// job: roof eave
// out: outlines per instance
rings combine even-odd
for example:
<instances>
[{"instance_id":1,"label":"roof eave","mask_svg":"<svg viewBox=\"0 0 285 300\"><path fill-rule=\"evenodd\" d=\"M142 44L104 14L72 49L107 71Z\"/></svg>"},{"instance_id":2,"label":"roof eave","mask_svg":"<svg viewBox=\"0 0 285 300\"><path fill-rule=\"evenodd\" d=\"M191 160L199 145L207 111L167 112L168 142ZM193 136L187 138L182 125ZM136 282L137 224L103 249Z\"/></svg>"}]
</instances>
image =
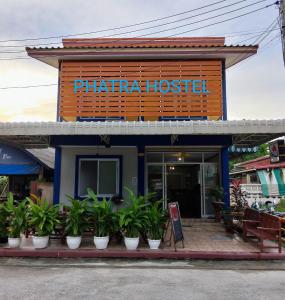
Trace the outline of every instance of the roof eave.
<instances>
[{"instance_id":1,"label":"roof eave","mask_svg":"<svg viewBox=\"0 0 285 300\"><path fill-rule=\"evenodd\" d=\"M59 61L66 60L91 60L138 60L142 59L146 60L161 59L219 59L225 61L226 69L257 53L258 46L226 46L224 47L204 47L182 48L150 48L146 49L136 48L132 49L128 48L120 49L115 48L113 49L109 49L79 48L67 48L45 49L40 49L26 48L28 55L51 66L58 68Z\"/></svg>"}]
</instances>

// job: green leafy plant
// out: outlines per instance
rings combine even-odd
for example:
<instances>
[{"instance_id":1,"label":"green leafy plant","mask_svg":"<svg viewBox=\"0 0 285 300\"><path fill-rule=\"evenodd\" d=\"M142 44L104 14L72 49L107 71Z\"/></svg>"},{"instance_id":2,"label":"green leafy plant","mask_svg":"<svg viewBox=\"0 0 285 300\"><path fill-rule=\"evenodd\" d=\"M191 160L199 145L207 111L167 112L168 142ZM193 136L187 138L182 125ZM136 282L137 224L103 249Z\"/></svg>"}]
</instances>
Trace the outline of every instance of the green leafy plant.
<instances>
[{"instance_id":1,"label":"green leafy plant","mask_svg":"<svg viewBox=\"0 0 285 300\"><path fill-rule=\"evenodd\" d=\"M279 200L281 201L276 205L275 210L277 212L285 212L285 200L284 198Z\"/></svg>"},{"instance_id":2,"label":"green leafy plant","mask_svg":"<svg viewBox=\"0 0 285 300\"><path fill-rule=\"evenodd\" d=\"M11 238L19 238L21 234L26 228L26 200L23 200L20 202L15 201L12 193L8 193L7 197L7 201L5 207L5 209L7 213L8 231L8 236Z\"/></svg>"},{"instance_id":3,"label":"green leafy plant","mask_svg":"<svg viewBox=\"0 0 285 300\"><path fill-rule=\"evenodd\" d=\"M221 186L217 186L213 188L210 188L208 191L208 195L214 198L214 201L223 201L224 196L225 192L224 194L224 190Z\"/></svg>"},{"instance_id":4,"label":"green leafy plant","mask_svg":"<svg viewBox=\"0 0 285 300\"><path fill-rule=\"evenodd\" d=\"M31 198L27 198L28 202L28 221L29 225L33 228L35 236L43 237L48 236L53 232L56 225L60 223L59 218L59 207L56 205L52 205L50 206L48 202L35 196L32 197L36 199L36 203Z\"/></svg>"},{"instance_id":5,"label":"green leafy plant","mask_svg":"<svg viewBox=\"0 0 285 300\"><path fill-rule=\"evenodd\" d=\"M70 205L64 207L66 212L65 227L65 233L69 236L74 236L72 237L81 236L83 231L86 229L87 225L87 219L86 221L87 215L86 216L87 210L87 202L84 200L78 200L68 196L69 202L70 200Z\"/></svg>"},{"instance_id":6,"label":"green leafy plant","mask_svg":"<svg viewBox=\"0 0 285 300\"><path fill-rule=\"evenodd\" d=\"M147 234L148 238L154 240L158 240L162 239L164 233L165 227L165 223L167 220L168 215L166 210L164 210L162 206L161 201L159 201L152 203L146 207L146 213L147 219L146 224Z\"/></svg>"},{"instance_id":7,"label":"green leafy plant","mask_svg":"<svg viewBox=\"0 0 285 300\"><path fill-rule=\"evenodd\" d=\"M143 231L147 223L146 207L150 204L146 201L148 197L141 196L136 196L132 190L126 188L129 194L129 201L128 206L124 208L119 211L119 225L121 230L125 236L131 238L138 237L141 231Z\"/></svg>"},{"instance_id":8,"label":"green leafy plant","mask_svg":"<svg viewBox=\"0 0 285 300\"><path fill-rule=\"evenodd\" d=\"M92 222L94 226L94 232L96 237L103 237L108 236L112 234L117 231L118 227L117 225L118 221L117 214L112 211L112 208L110 204L105 198L101 201L99 201L96 196L96 198L94 198L90 208L89 209L90 217Z\"/></svg>"},{"instance_id":9,"label":"green leafy plant","mask_svg":"<svg viewBox=\"0 0 285 300\"><path fill-rule=\"evenodd\" d=\"M7 237L8 233L8 214L5 208L5 207L4 203L0 203L0 239L5 238Z\"/></svg>"}]
</instances>

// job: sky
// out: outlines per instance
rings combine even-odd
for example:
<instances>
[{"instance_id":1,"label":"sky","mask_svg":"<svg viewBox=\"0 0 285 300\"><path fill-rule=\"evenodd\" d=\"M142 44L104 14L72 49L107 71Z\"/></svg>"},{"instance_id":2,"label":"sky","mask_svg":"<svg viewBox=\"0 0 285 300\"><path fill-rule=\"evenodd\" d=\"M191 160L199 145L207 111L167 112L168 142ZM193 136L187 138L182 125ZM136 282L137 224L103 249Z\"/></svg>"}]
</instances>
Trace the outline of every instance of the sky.
<instances>
[{"instance_id":1,"label":"sky","mask_svg":"<svg viewBox=\"0 0 285 300\"><path fill-rule=\"evenodd\" d=\"M95 0L49 0L45 1L37 0L0 0L0 117L0 121L55 121L56 115L57 87L53 86L21 89L1 89L8 87L17 87L46 84L57 84L58 70L34 59L13 59L17 57L27 57L26 53L4 53L9 52L23 51L25 45L55 42L60 44L60 39L25 41L10 41L19 39L55 36L102 30L146 21L183 12L213 3L219 0L162 0L107 0L103 1ZM260 44L258 54L227 70L226 74L227 80L228 119L275 119L284 118L285 106L285 71L283 62L282 49L279 30L273 30ZM173 35L205 25L230 18L251 11L256 12L243 17L178 36L226 36L226 44L250 44L258 40L260 34L268 28L278 17L278 9L274 5L262 11L255 11L259 8L274 2L269 0L260 0L260 3L247 8L221 17L176 29L169 30L158 35L152 35L148 37L159 37ZM157 22L121 30L121 32L133 29L139 29L187 17L216 8L236 3L240 0L226 0L221 3L193 12ZM259 0L245 0L236 5L194 18L193 21L197 21L254 3ZM187 20L179 23L120 36L131 37L192 22L192 20ZM100 37L105 34L119 34L120 30L82 36L83 37Z\"/></svg>"}]
</instances>

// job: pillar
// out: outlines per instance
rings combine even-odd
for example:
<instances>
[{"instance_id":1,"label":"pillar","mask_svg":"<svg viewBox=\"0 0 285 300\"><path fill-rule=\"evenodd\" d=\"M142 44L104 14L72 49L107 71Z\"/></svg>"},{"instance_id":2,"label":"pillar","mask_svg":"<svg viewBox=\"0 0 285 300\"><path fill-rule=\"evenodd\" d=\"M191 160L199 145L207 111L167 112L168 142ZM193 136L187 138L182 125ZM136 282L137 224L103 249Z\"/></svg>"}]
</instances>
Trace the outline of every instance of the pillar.
<instances>
[{"instance_id":1,"label":"pillar","mask_svg":"<svg viewBox=\"0 0 285 300\"><path fill-rule=\"evenodd\" d=\"M225 207L229 208L230 206L230 187L229 168L229 158L228 147L223 147L221 151L221 168L222 182L222 186L224 190L225 195L224 196Z\"/></svg>"}]
</instances>

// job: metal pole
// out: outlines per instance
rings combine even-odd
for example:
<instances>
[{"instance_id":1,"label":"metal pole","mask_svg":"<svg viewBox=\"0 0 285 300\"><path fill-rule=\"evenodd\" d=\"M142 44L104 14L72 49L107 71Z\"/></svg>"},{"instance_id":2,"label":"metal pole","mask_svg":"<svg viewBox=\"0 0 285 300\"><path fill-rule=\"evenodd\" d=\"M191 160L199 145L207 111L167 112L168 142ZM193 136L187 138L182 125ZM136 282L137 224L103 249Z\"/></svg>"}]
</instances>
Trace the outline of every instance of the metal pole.
<instances>
[{"instance_id":1,"label":"metal pole","mask_svg":"<svg viewBox=\"0 0 285 300\"><path fill-rule=\"evenodd\" d=\"M283 58L284 64L285 66L285 2L284 0L280 0L279 10L280 12L280 16L281 32L281 37L283 53Z\"/></svg>"}]
</instances>

